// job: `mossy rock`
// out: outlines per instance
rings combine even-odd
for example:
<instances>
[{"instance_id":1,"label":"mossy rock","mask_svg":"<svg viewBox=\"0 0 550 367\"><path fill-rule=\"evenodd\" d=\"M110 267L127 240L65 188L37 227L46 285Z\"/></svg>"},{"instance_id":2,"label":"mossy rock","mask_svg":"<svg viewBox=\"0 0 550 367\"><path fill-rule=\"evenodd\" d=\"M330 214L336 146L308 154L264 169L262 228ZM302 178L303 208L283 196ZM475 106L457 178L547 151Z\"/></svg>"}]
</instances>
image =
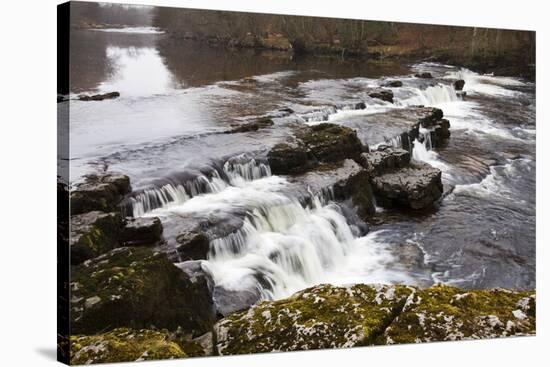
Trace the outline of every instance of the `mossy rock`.
<instances>
[{"instance_id":1,"label":"mossy rock","mask_svg":"<svg viewBox=\"0 0 550 367\"><path fill-rule=\"evenodd\" d=\"M438 285L430 288L416 291L411 297L400 314L377 342L377 344L407 343L452 340L492 338L510 336L531 335L535 334L536 324L535 316L536 300L534 292L522 291L513 291L502 289L474 290L465 290L448 286Z\"/></svg>"},{"instance_id":2,"label":"mossy rock","mask_svg":"<svg viewBox=\"0 0 550 367\"><path fill-rule=\"evenodd\" d=\"M214 314L211 296L206 280L192 279L168 260L167 255L142 247L121 247L72 268L71 273L71 306L70 311L72 332L76 334L89 334L121 327L128 327L136 329L156 327L174 330L180 328L187 333L194 335L201 335L210 330L214 320Z\"/></svg>"},{"instance_id":3,"label":"mossy rock","mask_svg":"<svg viewBox=\"0 0 550 367\"><path fill-rule=\"evenodd\" d=\"M107 212L114 211L124 195L128 194L131 190L129 177L125 175L114 173L110 173L102 176L96 175L88 175L83 183L77 184L70 194L71 215L80 214L92 211L102 211Z\"/></svg>"},{"instance_id":4,"label":"mossy rock","mask_svg":"<svg viewBox=\"0 0 550 367\"><path fill-rule=\"evenodd\" d=\"M71 261L71 265L77 265L86 260L96 257L113 249L118 245L118 238L122 229L123 223L120 214L116 213L106 213L98 211L94 211L83 214L75 215L71 217L70 245Z\"/></svg>"},{"instance_id":5,"label":"mossy rock","mask_svg":"<svg viewBox=\"0 0 550 367\"><path fill-rule=\"evenodd\" d=\"M304 290L284 300L263 302L244 312L233 314L217 323L214 327L217 353L221 355L347 347L371 345L500 337L505 336L533 335L535 331L535 292L503 290L475 290L467 291L448 286L438 285L425 289L400 285L372 285L358 284L344 287L321 285Z\"/></svg>"},{"instance_id":6,"label":"mossy rock","mask_svg":"<svg viewBox=\"0 0 550 367\"><path fill-rule=\"evenodd\" d=\"M375 339L380 336L391 322L408 297L413 292L412 288L404 286L371 286L358 284L350 287L336 287L329 285L321 285L301 291L287 299L271 302L264 302L254 306L246 312L234 314L217 323L214 328L217 342L216 347L219 355L316 349L323 348L338 348L372 344Z\"/></svg>"},{"instance_id":7,"label":"mossy rock","mask_svg":"<svg viewBox=\"0 0 550 367\"><path fill-rule=\"evenodd\" d=\"M144 330L135 330L124 328L118 328L107 333L89 336L76 335L70 337L71 351L71 357L70 362L77 365L97 363L109 363L182 358L188 357L181 345L175 342L170 334L165 330L160 331Z\"/></svg>"},{"instance_id":8,"label":"mossy rock","mask_svg":"<svg viewBox=\"0 0 550 367\"><path fill-rule=\"evenodd\" d=\"M369 148L364 148L362 143L358 137L356 131L347 127L342 126L330 123L322 123L317 125L312 126L308 129L303 129L298 135L305 144L310 152L318 160L322 162L334 162L343 160L347 158L358 161L361 154L364 150Z\"/></svg>"}]
</instances>

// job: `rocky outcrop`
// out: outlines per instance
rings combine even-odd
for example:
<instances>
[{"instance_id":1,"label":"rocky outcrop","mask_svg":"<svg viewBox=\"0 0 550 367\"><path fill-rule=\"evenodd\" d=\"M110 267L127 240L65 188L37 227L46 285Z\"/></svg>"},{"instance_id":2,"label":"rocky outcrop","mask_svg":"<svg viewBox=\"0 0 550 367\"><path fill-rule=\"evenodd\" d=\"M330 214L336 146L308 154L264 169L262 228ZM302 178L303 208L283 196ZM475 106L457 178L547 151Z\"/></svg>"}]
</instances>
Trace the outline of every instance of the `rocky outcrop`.
<instances>
[{"instance_id":1,"label":"rocky outcrop","mask_svg":"<svg viewBox=\"0 0 550 367\"><path fill-rule=\"evenodd\" d=\"M369 93L370 98L380 99L388 102L393 103L393 98L394 96L392 91L390 90L381 89L373 92Z\"/></svg>"},{"instance_id":2,"label":"rocky outcrop","mask_svg":"<svg viewBox=\"0 0 550 367\"><path fill-rule=\"evenodd\" d=\"M400 285L372 285L358 284L344 287L321 285L301 291L286 299L261 303L244 312L231 315L217 323L214 328L217 353L221 355L352 347L357 346L434 341L488 338L515 335L533 335L535 331L535 296L533 292L517 292L505 290L478 290L466 291L448 286L438 285L425 289Z\"/></svg>"},{"instance_id":3,"label":"rocky outcrop","mask_svg":"<svg viewBox=\"0 0 550 367\"><path fill-rule=\"evenodd\" d=\"M453 86L456 91L462 91L465 84L465 81L462 79L458 79L460 80L456 80L453 82Z\"/></svg>"},{"instance_id":4,"label":"rocky outcrop","mask_svg":"<svg viewBox=\"0 0 550 367\"><path fill-rule=\"evenodd\" d=\"M273 174L283 174L281 175L303 173L313 166L313 163L309 160L308 151L304 144L300 141L289 141L291 142L281 143L276 145L268 152L268 161Z\"/></svg>"},{"instance_id":5,"label":"rocky outcrop","mask_svg":"<svg viewBox=\"0 0 550 367\"><path fill-rule=\"evenodd\" d=\"M126 222L124 227L121 232L120 241L123 246L157 246L162 240L162 235L163 229L161 221L158 217L141 217L139 218L126 218Z\"/></svg>"},{"instance_id":6,"label":"rocky outcrop","mask_svg":"<svg viewBox=\"0 0 550 367\"><path fill-rule=\"evenodd\" d=\"M403 149L382 145L377 150L361 154L361 164L372 177L401 168L406 167L410 161L410 153Z\"/></svg>"},{"instance_id":7,"label":"rocky outcrop","mask_svg":"<svg viewBox=\"0 0 550 367\"><path fill-rule=\"evenodd\" d=\"M363 145L357 136L356 131L346 127L330 123L321 123L321 124L310 126L302 126L297 129L296 137L291 141L275 145L269 152L267 157L273 174L298 174L303 173L317 166L320 162L329 163L341 161L348 158L358 161L362 152L369 149Z\"/></svg>"},{"instance_id":8,"label":"rocky outcrop","mask_svg":"<svg viewBox=\"0 0 550 367\"><path fill-rule=\"evenodd\" d=\"M330 123L322 123L310 127L301 131L299 136L306 146L309 152L320 162L333 162L340 161L347 158L351 159L358 160L364 148L355 131L346 127Z\"/></svg>"},{"instance_id":9,"label":"rocky outcrop","mask_svg":"<svg viewBox=\"0 0 550 367\"><path fill-rule=\"evenodd\" d=\"M172 330L180 329L195 336L201 335L210 329L214 321L214 313L208 285L201 281L192 281L189 276L168 260L165 254L152 251L144 247L118 248L71 269L71 305L70 309L71 327L72 334L90 334L107 331L119 327L127 327L136 329L156 327Z\"/></svg>"},{"instance_id":10,"label":"rocky outcrop","mask_svg":"<svg viewBox=\"0 0 550 367\"><path fill-rule=\"evenodd\" d=\"M118 213L106 213L97 211L93 211L83 214L75 215L71 216L70 247L71 264L76 265L107 252L118 246L118 238L122 229L122 219Z\"/></svg>"},{"instance_id":11,"label":"rocky outcrop","mask_svg":"<svg viewBox=\"0 0 550 367\"><path fill-rule=\"evenodd\" d=\"M333 185L333 192L336 200L343 200L350 199L360 218L365 219L371 216L375 213L375 202L372 188L369 179L369 173L365 170L360 170L351 174L344 179L339 181Z\"/></svg>"},{"instance_id":12,"label":"rocky outcrop","mask_svg":"<svg viewBox=\"0 0 550 367\"><path fill-rule=\"evenodd\" d=\"M407 207L413 209L422 209L430 206L441 197L443 190L441 179L441 171L427 164L418 162L414 162L409 166L396 171L389 172L372 178L372 184L374 193L378 204L384 207Z\"/></svg>"},{"instance_id":13,"label":"rocky outcrop","mask_svg":"<svg viewBox=\"0 0 550 367\"><path fill-rule=\"evenodd\" d=\"M209 239L204 233L196 231L185 231L177 235L176 240L177 244L177 251L182 261L189 260L197 260L206 259L208 254L209 248Z\"/></svg>"},{"instance_id":14,"label":"rocky outcrop","mask_svg":"<svg viewBox=\"0 0 550 367\"><path fill-rule=\"evenodd\" d=\"M88 336L78 335L71 336L70 340L71 344L71 364L79 365L99 363L108 363L138 361L183 358L188 357L181 346L176 342L171 334L165 330L158 331L146 330L135 330L124 328L120 328L101 334Z\"/></svg>"},{"instance_id":15,"label":"rocky outcrop","mask_svg":"<svg viewBox=\"0 0 550 367\"><path fill-rule=\"evenodd\" d=\"M101 101L107 99L112 99L117 98L121 95L120 94L119 92L110 92L110 93L91 95L82 95L78 96L78 100L83 101Z\"/></svg>"},{"instance_id":16,"label":"rocky outcrop","mask_svg":"<svg viewBox=\"0 0 550 367\"><path fill-rule=\"evenodd\" d=\"M94 175L90 175L86 177L84 182L77 184L70 194L71 215L84 213L97 210L106 212L115 211L117 205L122 200L123 196L131 191L130 181L128 176L115 173L111 173L102 176Z\"/></svg>"}]
</instances>

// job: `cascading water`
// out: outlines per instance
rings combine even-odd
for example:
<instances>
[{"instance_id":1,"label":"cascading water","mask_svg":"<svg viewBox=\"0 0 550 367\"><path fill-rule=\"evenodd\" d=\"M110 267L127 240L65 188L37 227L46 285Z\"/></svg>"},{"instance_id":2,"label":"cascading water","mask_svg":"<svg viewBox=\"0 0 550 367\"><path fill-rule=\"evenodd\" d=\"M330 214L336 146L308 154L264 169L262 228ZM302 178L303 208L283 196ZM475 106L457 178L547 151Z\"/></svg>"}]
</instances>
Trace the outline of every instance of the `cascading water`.
<instances>
[{"instance_id":1,"label":"cascading water","mask_svg":"<svg viewBox=\"0 0 550 367\"><path fill-rule=\"evenodd\" d=\"M453 87L448 85L439 84L434 86L430 86L425 89L413 88L410 90L415 94L411 97L397 102L396 104L403 106L412 106L416 105L433 106L439 105L445 103L458 101L460 99L456 96L456 92Z\"/></svg>"},{"instance_id":2,"label":"cascading water","mask_svg":"<svg viewBox=\"0 0 550 367\"><path fill-rule=\"evenodd\" d=\"M215 168L211 168L207 175L201 173L193 178L187 178L183 181L179 182L172 178L170 182L157 187L147 188L129 198L124 206L127 212L135 217L141 216L156 209L174 205L180 205L192 198L204 194L220 192L229 186L237 186L241 185L245 182L265 177L271 176L271 172L270 168L267 164L243 157L236 157L225 162L222 170Z\"/></svg>"},{"instance_id":3,"label":"cascading water","mask_svg":"<svg viewBox=\"0 0 550 367\"><path fill-rule=\"evenodd\" d=\"M336 204L323 205L321 196L314 196L311 206L304 207L295 199L280 195L275 198L275 203L270 200L261 200L250 214L239 231L223 238L211 241L211 248L208 260L203 263L206 269L212 274L216 285L231 290L244 290L253 285L258 290L258 279L262 279L259 289L261 297L265 299L276 299L285 297L300 289L326 281L333 283L346 283L355 281L372 282L392 282L405 280L403 275L394 274L384 266L391 261L392 256L384 246L376 241L376 232L363 237L355 237L348 223Z\"/></svg>"}]
</instances>

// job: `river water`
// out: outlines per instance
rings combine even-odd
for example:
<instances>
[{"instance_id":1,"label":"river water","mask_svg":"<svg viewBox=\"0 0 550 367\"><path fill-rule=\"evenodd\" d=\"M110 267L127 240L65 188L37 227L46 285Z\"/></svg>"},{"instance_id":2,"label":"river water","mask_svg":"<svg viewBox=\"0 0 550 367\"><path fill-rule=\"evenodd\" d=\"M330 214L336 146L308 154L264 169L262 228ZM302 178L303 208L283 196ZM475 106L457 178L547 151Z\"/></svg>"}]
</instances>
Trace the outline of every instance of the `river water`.
<instances>
[{"instance_id":1,"label":"river water","mask_svg":"<svg viewBox=\"0 0 550 367\"><path fill-rule=\"evenodd\" d=\"M166 251L173 251L173 238L184 224L199 218L213 238L208 259L201 264L212 275L217 288L230 292L258 292L262 298L280 298L311 285L322 283L404 283L426 286L438 281L469 288L535 288L535 85L520 79L480 75L462 68L428 63L407 65L318 57L295 57L285 53L220 49L185 41L175 43L157 29L136 27L128 30L73 30L71 54L71 95L120 91L120 98L96 102L70 101L71 182L78 182L86 173L112 171L129 174L134 191L127 213L133 216L160 216L165 228ZM441 108L451 124L452 136L446 146L432 150L428 140L414 142L413 157L442 169L445 196L438 208L422 214L380 209L370 224L361 223L347 205L332 202L329 195L314 195L306 206L291 178L272 175L264 157L270 147L290 136L293 123L313 124L326 121L353 127L363 141L371 146L384 142L392 143L404 127L390 118L392 111L419 104ZM368 97L368 90L389 79L400 79L404 86L394 89L394 105ZM274 126L246 133L222 134L228 129L261 116L273 116ZM457 78L465 79L466 99L457 98L450 83ZM435 79L419 79L412 76L419 71L431 72ZM366 103L366 109L356 109L358 101Z\"/></svg>"}]
</instances>

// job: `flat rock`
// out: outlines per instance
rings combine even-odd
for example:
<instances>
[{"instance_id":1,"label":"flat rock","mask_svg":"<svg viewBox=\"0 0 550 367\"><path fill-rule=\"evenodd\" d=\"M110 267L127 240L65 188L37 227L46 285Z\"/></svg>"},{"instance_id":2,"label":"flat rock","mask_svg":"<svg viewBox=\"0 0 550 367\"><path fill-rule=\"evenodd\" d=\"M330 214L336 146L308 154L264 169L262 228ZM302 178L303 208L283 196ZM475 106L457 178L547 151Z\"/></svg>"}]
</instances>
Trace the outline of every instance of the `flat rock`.
<instances>
[{"instance_id":1,"label":"flat rock","mask_svg":"<svg viewBox=\"0 0 550 367\"><path fill-rule=\"evenodd\" d=\"M427 164L418 162L414 162L408 167L395 171L386 173L372 178L373 190L378 204L384 207L392 207L397 206L408 207L412 209L422 209L430 206L441 197L443 190L441 179L441 171Z\"/></svg>"},{"instance_id":2,"label":"flat rock","mask_svg":"<svg viewBox=\"0 0 550 367\"><path fill-rule=\"evenodd\" d=\"M392 91L391 90L379 89L368 94L372 98L383 100L388 102L393 103L393 99L394 95Z\"/></svg>"},{"instance_id":3,"label":"flat rock","mask_svg":"<svg viewBox=\"0 0 550 367\"><path fill-rule=\"evenodd\" d=\"M401 168L406 167L410 161L410 153L404 149L391 147L390 146L382 145L377 150L362 154L361 159L362 166L364 167L371 176L375 176Z\"/></svg>"},{"instance_id":4,"label":"flat rock","mask_svg":"<svg viewBox=\"0 0 550 367\"><path fill-rule=\"evenodd\" d=\"M158 217L141 217L137 218L126 218L126 222L124 227L122 230L120 240L123 246L156 246L161 242L163 229L161 221Z\"/></svg>"}]
</instances>

